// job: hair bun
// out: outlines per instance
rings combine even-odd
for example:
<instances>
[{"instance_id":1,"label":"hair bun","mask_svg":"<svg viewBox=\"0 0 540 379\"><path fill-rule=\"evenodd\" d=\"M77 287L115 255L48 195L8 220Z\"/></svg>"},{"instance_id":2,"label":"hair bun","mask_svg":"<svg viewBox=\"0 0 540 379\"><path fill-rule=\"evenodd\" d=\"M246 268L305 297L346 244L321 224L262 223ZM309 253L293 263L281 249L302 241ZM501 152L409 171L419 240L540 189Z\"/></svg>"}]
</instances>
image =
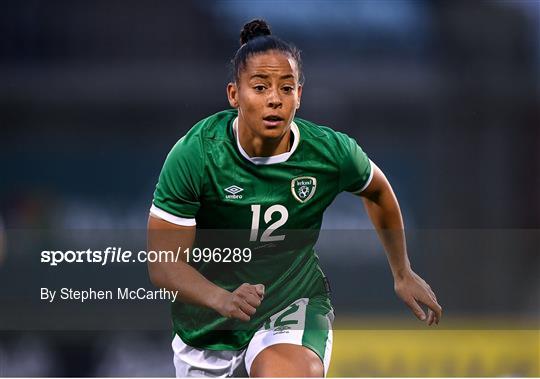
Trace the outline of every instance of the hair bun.
<instances>
[{"instance_id":1,"label":"hair bun","mask_svg":"<svg viewBox=\"0 0 540 379\"><path fill-rule=\"evenodd\" d=\"M240 34L240 46L246 43L250 40L257 37L262 36L271 35L270 27L264 20L260 19L255 19L245 24Z\"/></svg>"}]
</instances>

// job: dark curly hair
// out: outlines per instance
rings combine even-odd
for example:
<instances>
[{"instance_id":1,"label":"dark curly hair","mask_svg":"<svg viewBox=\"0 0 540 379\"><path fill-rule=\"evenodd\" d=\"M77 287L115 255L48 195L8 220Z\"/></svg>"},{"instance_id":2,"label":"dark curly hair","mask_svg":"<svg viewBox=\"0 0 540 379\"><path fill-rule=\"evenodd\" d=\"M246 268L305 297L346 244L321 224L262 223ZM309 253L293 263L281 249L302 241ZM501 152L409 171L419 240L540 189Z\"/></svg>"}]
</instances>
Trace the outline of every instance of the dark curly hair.
<instances>
[{"instance_id":1,"label":"dark curly hair","mask_svg":"<svg viewBox=\"0 0 540 379\"><path fill-rule=\"evenodd\" d=\"M271 34L270 26L263 19L255 19L245 24L240 34L240 47L231 61L233 80L237 82L241 71L245 66L247 60L250 56L272 50L280 51L291 56L297 63L300 84L303 84L304 80L300 50L290 43L286 42Z\"/></svg>"}]
</instances>

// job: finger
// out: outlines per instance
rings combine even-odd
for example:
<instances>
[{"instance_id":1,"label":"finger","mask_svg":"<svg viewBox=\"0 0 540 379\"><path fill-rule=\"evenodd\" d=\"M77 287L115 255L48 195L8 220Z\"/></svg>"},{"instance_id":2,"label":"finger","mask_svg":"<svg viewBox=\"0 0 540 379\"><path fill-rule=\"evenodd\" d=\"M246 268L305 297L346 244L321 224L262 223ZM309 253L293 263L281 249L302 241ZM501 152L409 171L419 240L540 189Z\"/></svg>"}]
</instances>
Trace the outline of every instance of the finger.
<instances>
[{"instance_id":1,"label":"finger","mask_svg":"<svg viewBox=\"0 0 540 379\"><path fill-rule=\"evenodd\" d=\"M439 321L439 320L435 313L433 311L433 324L438 325Z\"/></svg>"},{"instance_id":2,"label":"finger","mask_svg":"<svg viewBox=\"0 0 540 379\"><path fill-rule=\"evenodd\" d=\"M435 322L438 326L438 324L442 316L442 308L438 303L438 301L436 295L433 293L434 300L437 305L439 305L440 309L440 313L435 315Z\"/></svg>"},{"instance_id":3,"label":"finger","mask_svg":"<svg viewBox=\"0 0 540 379\"><path fill-rule=\"evenodd\" d=\"M234 318L238 319L242 321L246 322L250 321L250 316L245 313L240 309L236 309L236 310L232 312L231 317Z\"/></svg>"},{"instance_id":4,"label":"finger","mask_svg":"<svg viewBox=\"0 0 540 379\"><path fill-rule=\"evenodd\" d=\"M433 308L430 307L434 312L436 316L437 323L438 323L442 316L442 307L437 303L439 302L434 301L433 306Z\"/></svg>"},{"instance_id":5,"label":"finger","mask_svg":"<svg viewBox=\"0 0 540 379\"><path fill-rule=\"evenodd\" d=\"M242 296L246 297L248 294L252 294L258 298L262 300L261 289L261 288L256 286L262 286L262 292L264 295L264 286L261 284L254 284L256 285L250 284L245 283L238 287L238 294L242 293Z\"/></svg>"},{"instance_id":6,"label":"finger","mask_svg":"<svg viewBox=\"0 0 540 379\"><path fill-rule=\"evenodd\" d=\"M241 289L247 290L249 291L252 286L250 283L244 283L238 287L237 290L243 290Z\"/></svg>"},{"instance_id":7,"label":"finger","mask_svg":"<svg viewBox=\"0 0 540 379\"><path fill-rule=\"evenodd\" d=\"M430 326L431 326L435 320L435 316L434 312L430 309L428 310L427 325Z\"/></svg>"},{"instance_id":8,"label":"finger","mask_svg":"<svg viewBox=\"0 0 540 379\"><path fill-rule=\"evenodd\" d=\"M243 299L250 305L254 307L256 307L260 306L261 302L261 300L259 296L255 294L251 293L247 293L246 295L245 293Z\"/></svg>"},{"instance_id":9,"label":"finger","mask_svg":"<svg viewBox=\"0 0 540 379\"><path fill-rule=\"evenodd\" d=\"M424 304L435 313L438 322L442 316L442 307L434 300L429 297L428 297L418 300Z\"/></svg>"},{"instance_id":10,"label":"finger","mask_svg":"<svg viewBox=\"0 0 540 379\"><path fill-rule=\"evenodd\" d=\"M436 315L436 325L437 323L437 326L440 321L442 317L442 313L443 313L442 307L437 303L437 305L439 305L440 311L438 315Z\"/></svg>"},{"instance_id":11,"label":"finger","mask_svg":"<svg viewBox=\"0 0 540 379\"><path fill-rule=\"evenodd\" d=\"M434 292L430 289L429 293L430 292L432 299L436 305L437 304L440 308L441 312L437 315L438 314L434 314L434 320L435 324L438 324L442 315L442 308L438 303L437 297L436 296Z\"/></svg>"},{"instance_id":12,"label":"finger","mask_svg":"<svg viewBox=\"0 0 540 379\"><path fill-rule=\"evenodd\" d=\"M236 292L236 293L240 298L245 300L246 301L251 305L257 307L261 304L261 299L255 290L255 286L250 285L249 287L245 287L239 288Z\"/></svg>"},{"instance_id":13,"label":"finger","mask_svg":"<svg viewBox=\"0 0 540 379\"><path fill-rule=\"evenodd\" d=\"M239 307L242 311L243 312L249 316L252 316L256 311L255 307L254 307L249 304L244 300L241 300L239 303Z\"/></svg>"},{"instance_id":14,"label":"finger","mask_svg":"<svg viewBox=\"0 0 540 379\"><path fill-rule=\"evenodd\" d=\"M406 302L406 303L416 316L419 320L425 321L426 320L426 316L424 312L421 308L419 304L417 303L415 299L411 298L410 300Z\"/></svg>"},{"instance_id":15,"label":"finger","mask_svg":"<svg viewBox=\"0 0 540 379\"><path fill-rule=\"evenodd\" d=\"M264 296L265 290L265 286L262 284L258 284L254 286L258 295L261 297L261 300Z\"/></svg>"}]
</instances>

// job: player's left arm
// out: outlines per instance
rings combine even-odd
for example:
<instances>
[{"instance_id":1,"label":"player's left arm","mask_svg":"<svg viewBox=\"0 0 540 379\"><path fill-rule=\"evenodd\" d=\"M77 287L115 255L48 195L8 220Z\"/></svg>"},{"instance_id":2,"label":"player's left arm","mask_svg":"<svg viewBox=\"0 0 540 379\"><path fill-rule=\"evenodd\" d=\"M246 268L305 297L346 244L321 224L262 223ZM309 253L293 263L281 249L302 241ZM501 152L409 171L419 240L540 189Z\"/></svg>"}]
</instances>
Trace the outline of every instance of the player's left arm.
<instances>
[{"instance_id":1,"label":"player's left arm","mask_svg":"<svg viewBox=\"0 0 540 379\"><path fill-rule=\"evenodd\" d=\"M442 316L442 310L432 289L424 280L413 271L407 253L403 221L398 201L384 173L372 162L373 177L366 189L359 194L363 199L364 205L385 249L394 279L394 288L397 294L409 307L420 320L425 320L428 325L439 322ZM427 317L420 304L424 304L428 309Z\"/></svg>"}]
</instances>

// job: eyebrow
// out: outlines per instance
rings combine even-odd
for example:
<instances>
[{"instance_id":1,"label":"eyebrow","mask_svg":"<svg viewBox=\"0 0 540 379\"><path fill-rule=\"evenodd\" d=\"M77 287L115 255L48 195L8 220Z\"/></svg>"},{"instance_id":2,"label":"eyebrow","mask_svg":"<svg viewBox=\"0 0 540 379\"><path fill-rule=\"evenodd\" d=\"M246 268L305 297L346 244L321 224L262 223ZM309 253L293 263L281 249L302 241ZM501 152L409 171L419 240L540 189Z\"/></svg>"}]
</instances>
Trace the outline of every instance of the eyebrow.
<instances>
[{"instance_id":1,"label":"eyebrow","mask_svg":"<svg viewBox=\"0 0 540 379\"><path fill-rule=\"evenodd\" d=\"M268 79L269 77L269 75L265 74L255 74L251 76L250 79L257 78ZM281 76L280 79L294 79L294 75L290 74L288 74Z\"/></svg>"}]
</instances>

